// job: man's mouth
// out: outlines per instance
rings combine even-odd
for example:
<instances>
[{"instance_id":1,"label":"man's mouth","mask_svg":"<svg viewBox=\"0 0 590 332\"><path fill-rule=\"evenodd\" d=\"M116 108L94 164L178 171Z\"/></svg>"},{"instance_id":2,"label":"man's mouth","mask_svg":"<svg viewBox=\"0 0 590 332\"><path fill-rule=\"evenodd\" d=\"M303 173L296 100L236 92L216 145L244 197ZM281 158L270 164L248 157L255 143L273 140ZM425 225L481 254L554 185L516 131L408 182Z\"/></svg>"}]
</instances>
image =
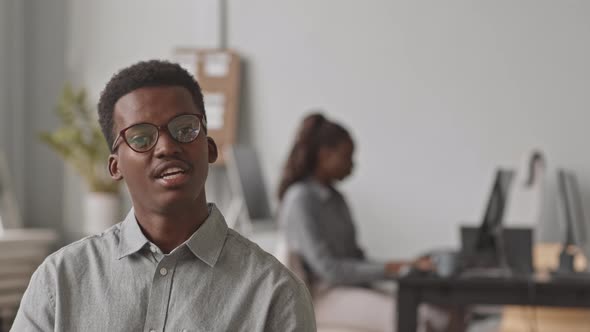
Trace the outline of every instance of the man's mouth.
<instances>
[{"instance_id":1,"label":"man's mouth","mask_svg":"<svg viewBox=\"0 0 590 332\"><path fill-rule=\"evenodd\" d=\"M158 177L159 178L167 180L171 180L182 176L185 172L184 170L178 167L172 167L164 170Z\"/></svg>"},{"instance_id":2,"label":"man's mouth","mask_svg":"<svg viewBox=\"0 0 590 332\"><path fill-rule=\"evenodd\" d=\"M154 177L157 183L158 183L166 188L173 189L183 186L190 180L192 167L188 163L178 160L173 161L168 161L161 164L155 169Z\"/></svg>"}]
</instances>

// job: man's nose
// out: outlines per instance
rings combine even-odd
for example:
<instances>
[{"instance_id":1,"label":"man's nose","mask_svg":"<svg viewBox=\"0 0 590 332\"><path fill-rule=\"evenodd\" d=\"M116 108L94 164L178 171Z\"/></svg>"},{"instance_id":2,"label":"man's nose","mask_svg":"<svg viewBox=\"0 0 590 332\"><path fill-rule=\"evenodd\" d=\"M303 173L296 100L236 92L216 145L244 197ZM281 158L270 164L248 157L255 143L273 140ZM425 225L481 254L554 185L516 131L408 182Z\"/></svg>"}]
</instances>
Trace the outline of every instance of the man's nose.
<instances>
[{"instance_id":1,"label":"man's nose","mask_svg":"<svg viewBox=\"0 0 590 332\"><path fill-rule=\"evenodd\" d=\"M182 151L181 150L180 143L173 139L169 132L166 130L160 130L159 137L155 147L154 153L157 158L160 158L178 154Z\"/></svg>"}]
</instances>

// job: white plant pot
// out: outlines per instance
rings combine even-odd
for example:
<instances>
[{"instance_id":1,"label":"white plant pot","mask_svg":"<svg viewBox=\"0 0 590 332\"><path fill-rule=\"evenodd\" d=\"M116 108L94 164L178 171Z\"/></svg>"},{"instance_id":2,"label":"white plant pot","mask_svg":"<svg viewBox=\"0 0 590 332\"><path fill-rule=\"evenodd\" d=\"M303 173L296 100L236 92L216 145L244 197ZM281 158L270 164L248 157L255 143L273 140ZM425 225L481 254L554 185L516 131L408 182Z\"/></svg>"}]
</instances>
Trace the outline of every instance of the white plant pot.
<instances>
[{"instance_id":1,"label":"white plant pot","mask_svg":"<svg viewBox=\"0 0 590 332\"><path fill-rule=\"evenodd\" d=\"M85 214L84 223L84 233L91 235L100 233L112 226L120 221L119 211L120 203L119 198L117 194L93 192L89 192L86 196Z\"/></svg>"}]
</instances>

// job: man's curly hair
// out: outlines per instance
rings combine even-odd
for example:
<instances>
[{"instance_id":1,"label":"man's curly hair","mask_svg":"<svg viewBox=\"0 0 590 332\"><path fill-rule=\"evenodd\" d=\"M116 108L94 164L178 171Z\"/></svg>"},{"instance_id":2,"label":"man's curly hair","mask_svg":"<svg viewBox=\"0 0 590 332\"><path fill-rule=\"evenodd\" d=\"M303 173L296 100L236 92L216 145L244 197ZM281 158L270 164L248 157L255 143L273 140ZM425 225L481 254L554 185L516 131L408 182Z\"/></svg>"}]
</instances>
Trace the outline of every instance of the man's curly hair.
<instances>
[{"instance_id":1,"label":"man's curly hair","mask_svg":"<svg viewBox=\"0 0 590 332\"><path fill-rule=\"evenodd\" d=\"M199 85L190 73L177 64L160 60L151 60L139 62L121 70L112 77L106 85L104 90L102 91L98 105L98 111L99 121L101 128L110 149L115 138L113 114L115 105L120 98L129 93L140 88L147 87L170 86L178 86L183 87L190 93L197 108L205 115L205 111L202 91Z\"/></svg>"}]
</instances>

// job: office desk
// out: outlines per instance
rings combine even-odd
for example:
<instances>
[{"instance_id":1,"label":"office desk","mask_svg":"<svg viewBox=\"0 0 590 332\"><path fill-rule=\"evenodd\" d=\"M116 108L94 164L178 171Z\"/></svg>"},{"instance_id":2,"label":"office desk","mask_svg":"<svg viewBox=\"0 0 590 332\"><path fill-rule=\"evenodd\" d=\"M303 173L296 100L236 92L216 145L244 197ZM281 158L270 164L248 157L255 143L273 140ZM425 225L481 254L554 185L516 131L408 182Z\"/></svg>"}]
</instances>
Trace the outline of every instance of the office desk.
<instances>
[{"instance_id":1,"label":"office desk","mask_svg":"<svg viewBox=\"0 0 590 332\"><path fill-rule=\"evenodd\" d=\"M573 307L590 307L590 279L552 279L548 277L537 276L533 277L496 277L444 278L432 276L406 276L398 280L397 304L398 326L398 332L415 332L417 327L417 309L419 304L428 303L443 306L466 306L476 304L505 305L527 305Z\"/></svg>"}]
</instances>

